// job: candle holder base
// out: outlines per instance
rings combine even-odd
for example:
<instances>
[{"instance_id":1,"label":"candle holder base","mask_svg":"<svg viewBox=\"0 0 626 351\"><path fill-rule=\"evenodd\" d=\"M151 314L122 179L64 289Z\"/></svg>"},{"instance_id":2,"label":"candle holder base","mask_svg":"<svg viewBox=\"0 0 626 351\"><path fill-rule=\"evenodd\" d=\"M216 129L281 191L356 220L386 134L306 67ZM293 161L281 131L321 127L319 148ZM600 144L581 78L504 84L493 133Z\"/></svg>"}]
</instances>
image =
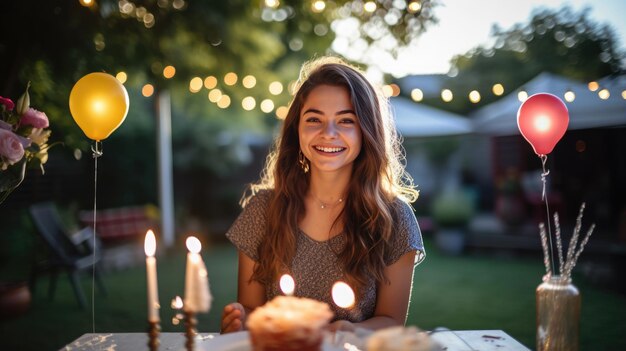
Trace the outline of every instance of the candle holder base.
<instances>
[{"instance_id":1,"label":"candle holder base","mask_svg":"<svg viewBox=\"0 0 626 351\"><path fill-rule=\"evenodd\" d=\"M159 322L155 322L149 321L148 335L149 337L148 345L150 351L154 351L158 350L160 343L159 337L161 329L160 324Z\"/></svg>"},{"instance_id":2,"label":"candle holder base","mask_svg":"<svg viewBox=\"0 0 626 351\"><path fill-rule=\"evenodd\" d=\"M197 334L197 329L196 331L197 324L197 320L194 312L184 311L185 329L186 342L185 345L187 351L193 351L194 349L195 338Z\"/></svg>"}]
</instances>

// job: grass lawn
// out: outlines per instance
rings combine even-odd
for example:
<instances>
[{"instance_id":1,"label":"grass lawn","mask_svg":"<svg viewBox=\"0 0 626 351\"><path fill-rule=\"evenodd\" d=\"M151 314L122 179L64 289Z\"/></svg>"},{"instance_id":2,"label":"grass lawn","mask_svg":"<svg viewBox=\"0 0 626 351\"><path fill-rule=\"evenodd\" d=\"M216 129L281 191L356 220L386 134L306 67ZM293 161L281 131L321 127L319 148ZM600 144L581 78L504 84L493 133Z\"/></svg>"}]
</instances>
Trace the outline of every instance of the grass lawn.
<instances>
[{"instance_id":1,"label":"grass lawn","mask_svg":"<svg viewBox=\"0 0 626 351\"><path fill-rule=\"evenodd\" d=\"M442 256L427 242L427 259L416 268L408 324L430 329L441 326L456 330L473 329L502 329L533 350L535 341L535 289L540 282L543 268L541 258L513 259L467 255L459 257ZM56 350L83 334L92 331L91 307L82 312L78 307L68 282L63 278L58 282L56 299L51 302L46 298L47 280L41 279L29 312L13 320L0 322L0 332L3 350ZM146 311L145 268L141 266L107 274L105 280L109 293L107 298L95 291L95 332L143 332L147 329ZM574 281L582 295L580 350L626 350L626 296L603 290L588 284L581 277L575 276ZM217 331L222 307L236 297L236 251L228 244L215 244L202 252L209 272L211 290L214 296L212 312L199 316L199 331ZM183 332L183 325L174 325L170 322L175 313L169 306L171 298L182 294L184 287L185 251L181 248L158 258L159 290L161 306L162 331ZM83 281L85 292L91 296L91 278L85 277Z\"/></svg>"}]
</instances>

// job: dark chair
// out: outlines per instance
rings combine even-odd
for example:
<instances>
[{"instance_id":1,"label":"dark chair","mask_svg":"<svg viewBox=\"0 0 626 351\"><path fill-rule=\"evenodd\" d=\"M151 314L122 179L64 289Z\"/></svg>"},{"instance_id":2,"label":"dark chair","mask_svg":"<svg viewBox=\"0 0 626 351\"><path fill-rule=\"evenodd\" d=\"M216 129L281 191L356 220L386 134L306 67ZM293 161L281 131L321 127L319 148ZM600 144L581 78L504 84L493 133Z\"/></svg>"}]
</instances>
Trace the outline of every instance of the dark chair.
<instances>
[{"instance_id":1,"label":"dark chair","mask_svg":"<svg viewBox=\"0 0 626 351\"><path fill-rule=\"evenodd\" d=\"M54 202L44 202L30 206L30 213L39 234L48 248L48 254L46 259L34 263L30 280L31 292L35 290L36 279L42 273L50 273L49 297L52 301L55 292L57 275L61 271L67 272L72 287L81 308L85 308L86 300L79 281L79 272L84 271L93 272L101 292L106 296L106 289L103 283L98 263L101 257L99 243L93 240L93 231L89 228L85 228L71 236L64 227Z\"/></svg>"}]
</instances>

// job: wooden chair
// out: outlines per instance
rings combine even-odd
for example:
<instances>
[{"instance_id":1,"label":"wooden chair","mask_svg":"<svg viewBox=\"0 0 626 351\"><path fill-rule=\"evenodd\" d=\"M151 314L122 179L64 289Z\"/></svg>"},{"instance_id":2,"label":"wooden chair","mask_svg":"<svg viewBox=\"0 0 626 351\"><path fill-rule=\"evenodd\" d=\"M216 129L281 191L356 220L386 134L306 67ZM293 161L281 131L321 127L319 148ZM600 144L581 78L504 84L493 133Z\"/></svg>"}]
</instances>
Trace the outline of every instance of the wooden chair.
<instances>
[{"instance_id":1,"label":"wooden chair","mask_svg":"<svg viewBox=\"0 0 626 351\"><path fill-rule=\"evenodd\" d=\"M57 276L60 271L66 271L81 309L86 307L86 300L79 281L79 273L83 271L93 271L95 279L101 292L106 296L106 289L102 280L100 269L98 264L101 258L99 244L93 240L93 231L89 228L85 228L71 236L64 227L54 202L44 202L29 206L30 213L39 234L45 243L48 249L47 259L35 263L31 272L30 282L31 290L34 294L36 279L42 273L50 273L50 279L48 295L51 301L54 297Z\"/></svg>"}]
</instances>

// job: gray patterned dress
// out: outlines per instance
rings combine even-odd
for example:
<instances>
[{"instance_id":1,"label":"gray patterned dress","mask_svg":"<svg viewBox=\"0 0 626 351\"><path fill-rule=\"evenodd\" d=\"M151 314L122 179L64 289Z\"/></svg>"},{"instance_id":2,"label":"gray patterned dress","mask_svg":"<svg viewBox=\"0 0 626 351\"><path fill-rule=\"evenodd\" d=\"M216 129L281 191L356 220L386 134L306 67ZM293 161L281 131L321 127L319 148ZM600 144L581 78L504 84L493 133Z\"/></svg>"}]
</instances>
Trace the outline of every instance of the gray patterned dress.
<instances>
[{"instance_id":1,"label":"gray patterned dress","mask_svg":"<svg viewBox=\"0 0 626 351\"><path fill-rule=\"evenodd\" d=\"M357 293L355 306L349 310L337 307L332 300L331 291L333 283L339 280L345 280L342 268L335 253L340 251L345 244L345 234L340 234L328 240L322 241L317 241L311 238L305 233L299 230L296 242L297 246L290 273L296 282L295 296L307 297L328 303L335 314L335 318L357 322L370 318L374 315L377 293L376 279L371 278L363 289ZM253 197L226 234L229 240L242 252L255 261L259 261L257 249L265 235L266 211L271 195L271 191L261 191ZM400 257L409 252L416 251L416 264L422 261L425 256L422 239L418 224L411 207L400 200L396 200L402 203L401 210L397 217L399 222L394 225L396 230L392 239L390 255L384 259L387 265L395 263ZM266 296L269 302L273 297L281 294L278 282L266 287Z\"/></svg>"}]
</instances>

